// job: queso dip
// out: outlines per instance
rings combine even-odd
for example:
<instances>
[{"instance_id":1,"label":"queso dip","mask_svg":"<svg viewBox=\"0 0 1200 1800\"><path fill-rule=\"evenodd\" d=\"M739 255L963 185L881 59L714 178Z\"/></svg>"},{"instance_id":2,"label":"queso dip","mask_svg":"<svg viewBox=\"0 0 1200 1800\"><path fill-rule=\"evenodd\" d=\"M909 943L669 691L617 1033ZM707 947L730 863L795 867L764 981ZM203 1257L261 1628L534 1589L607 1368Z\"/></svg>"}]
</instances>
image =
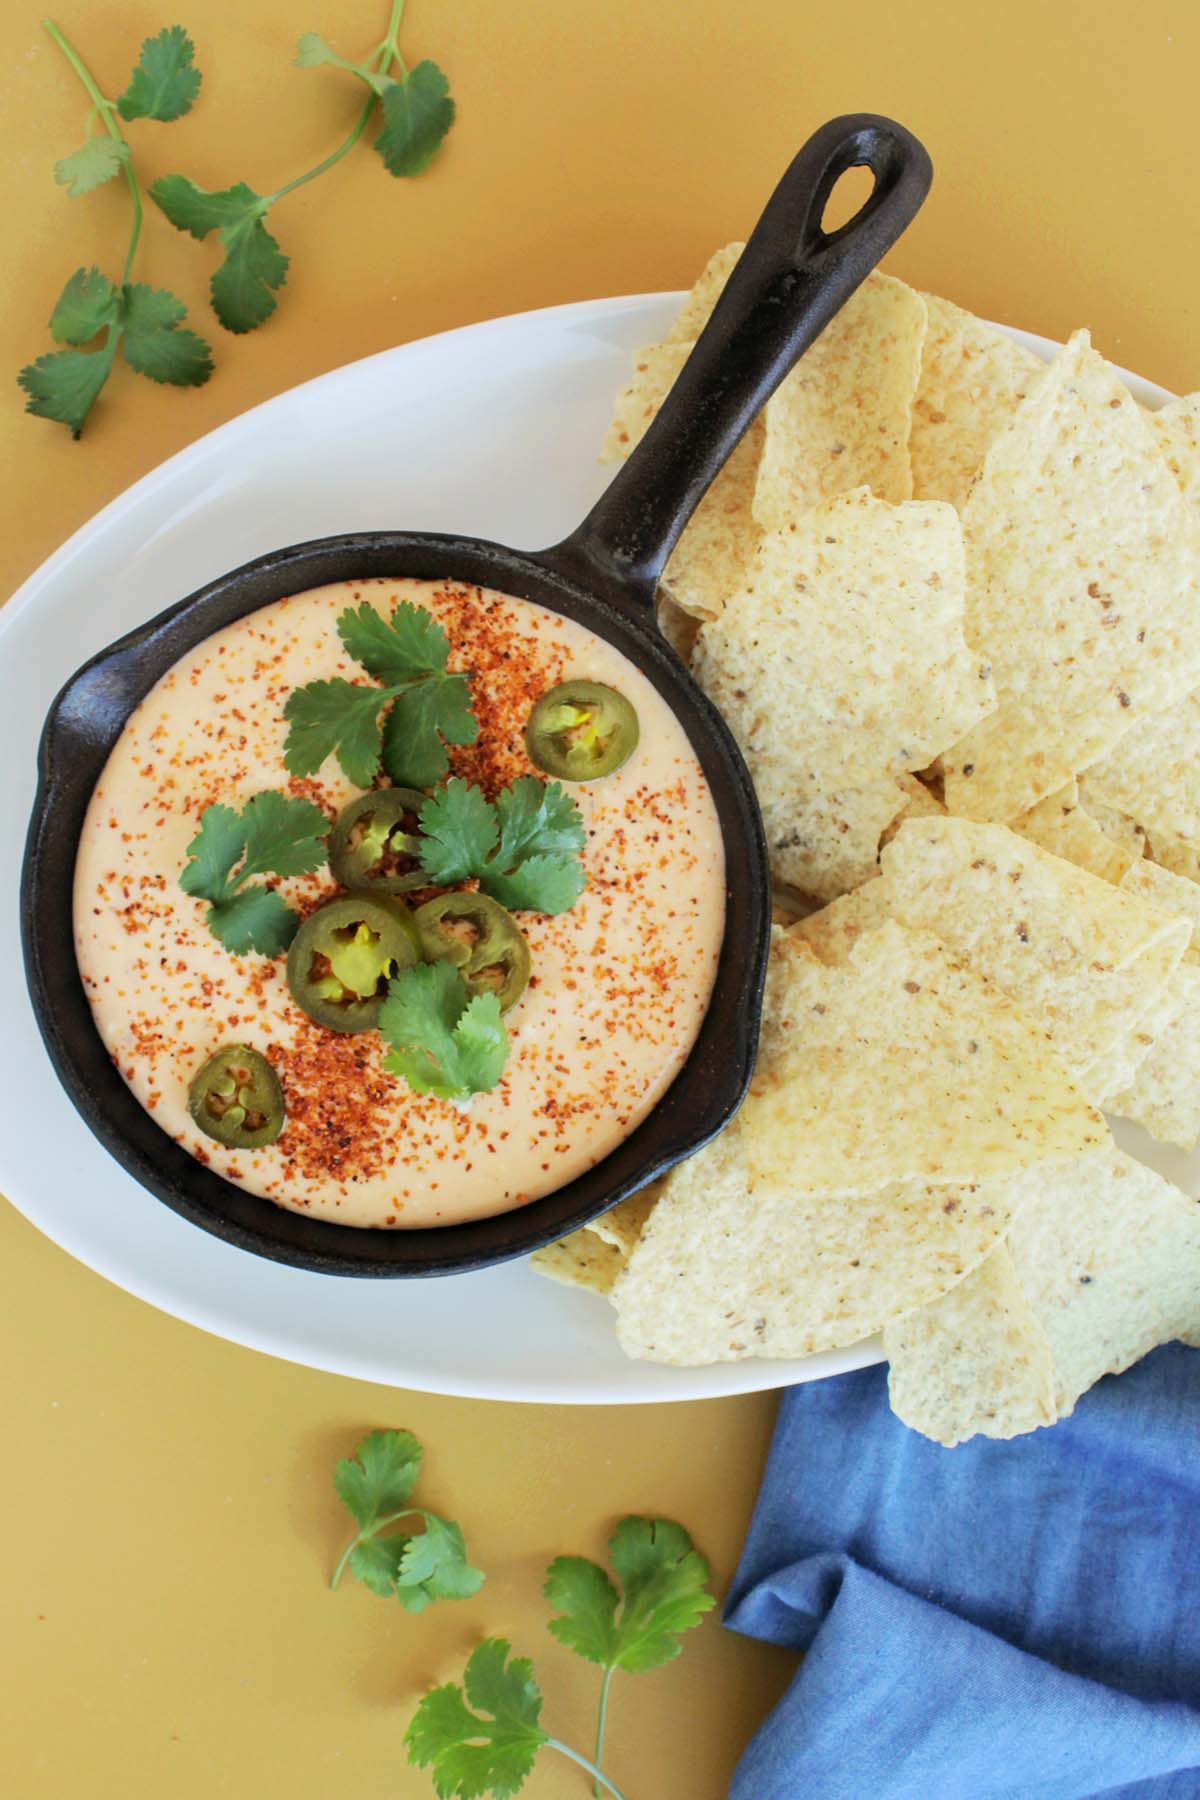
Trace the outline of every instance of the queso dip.
<instances>
[{"instance_id":1,"label":"queso dip","mask_svg":"<svg viewBox=\"0 0 1200 1800\"><path fill-rule=\"evenodd\" d=\"M348 1225L406 1228L448 1224L508 1210L557 1188L607 1155L660 1098L686 1060L708 1003L725 925L723 843L711 795L682 727L648 680L619 651L581 626L533 603L460 583L372 580L330 585L271 604L211 637L175 665L131 715L96 786L79 846L74 897L76 956L98 1028L123 1078L165 1131L224 1177L283 1206ZM608 684L631 702L640 723L637 747L620 769L597 780L564 783L584 818L586 889L568 912L516 914L530 948L532 975L504 1021L511 1049L498 1085L461 1104L418 1093L382 1066L386 1047L377 1030L343 1034L313 1021L291 999L283 956L232 955L207 927L205 903L183 892L178 881L204 809L215 801L239 809L254 793L274 788L315 802L331 820L359 794L331 756L312 777L290 777L284 765L285 704L292 690L318 679L364 677L338 641L337 616L367 601L385 616L402 600L428 610L448 633L451 669L469 670L479 736L472 746L450 749L451 773L477 784L489 798L520 776L539 775L525 750L525 724L541 695L566 679ZM284 1130L265 1148L234 1150L198 1129L188 1112L188 1088L206 1060L231 1042L266 1056L283 1090ZM270 883L302 916L341 890L327 868Z\"/></svg>"}]
</instances>

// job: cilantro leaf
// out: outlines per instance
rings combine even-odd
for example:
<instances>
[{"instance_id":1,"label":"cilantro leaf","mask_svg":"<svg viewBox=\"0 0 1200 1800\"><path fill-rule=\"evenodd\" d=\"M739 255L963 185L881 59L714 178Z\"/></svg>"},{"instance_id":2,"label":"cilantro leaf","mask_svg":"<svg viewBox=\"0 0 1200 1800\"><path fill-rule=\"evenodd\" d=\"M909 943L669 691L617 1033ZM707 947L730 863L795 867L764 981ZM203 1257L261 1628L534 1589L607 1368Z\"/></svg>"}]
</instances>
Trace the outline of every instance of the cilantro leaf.
<instances>
[{"instance_id":1,"label":"cilantro leaf","mask_svg":"<svg viewBox=\"0 0 1200 1800\"><path fill-rule=\"evenodd\" d=\"M529 910L552 915L570 910L586 887L586 875L579 858L559 855L542 855L528 858L507 875L492 866L480 878L481 889L510 911Z\"/></svg>"},{"instance_id":2,"label":"cilantro leaf","mask_svg":"<svg viewBox=\"0 0 1200 1800\"><path fill-rule=\"evenodd\" d=\"M546 783L531 776L521 776L499 794L496 803L501 829L500 843L496 856L497 865L506 871L531 856L546 854L573 854L582 851L586 843L586 832L578 806L558 782Z\"/></svg>"},{"instance_id":3,"label":"cilantro leaf","mask_svg":"<svg viewBox=\"0 0 1200 1800\"><path fill-rule=\"evenodd\" d=\"M450 646L446 632L431 613L408 602L398 603L388 620L367 601L356 608L350 608L338 615L337 632L348 654L386 685L395 685L427 673L445 671Z\"/></svg>"},{"instance_id":4,"label":"cilantro leaf","mask_svg":"<svg viewBox=\"0 0 1200 1800\"><path fill-rule=\"evenodd\" d=\"M710 1570L683 1527L672 1521L629 1516L620 1521L609 1543L610 1560L622 1582L623 1594L619 1616L617 1590L605 1571L585 1557L559 1557L550 1564L544 1588L545 1597L562 1611L548 1623L552 1635L580 1655L607 1668L639 1672L655 1668L680 1654L679 1633L695 1625L716 1602L705 1587Z\"/></svg>"},{"instance_id":5,"label":"cilantro leaf","mask_svg":"<svg viewBox=\"0 0 1200 1800\"><path fill-rule=\"evenodd\" d=\"M94 351L68 350L44 354L19 372L18 381L28 397L25 411L69 426L75 439L80 437L85 420L112 370L117 342L111 337L106 345Z\"/></svg>"},{"instance_id":6,"label":"cilantro leaf","mask_svg":"<svg viewBox=\"0 0 1200 1800\"><path fill-rule=\"evenodd\" d=\"M122 170L128 151L124 143L106 135L88 139L79 149L54 164L54 178L56 183L67 188L70 197L78 197L89 192L118 175Z\"/></svg>"},{"instance_id":7,"label":"cilantro leaf","mask_svg":"<svg viewBox=\"0 0 1200 1800\"><path fill-rule=\"evenodd\" d=\"M194 43L184 28L177 25L165 28L156 36L143 40L139 59L126 88L115 103L121 116L126 122L143 117L168 123L190 111L200 89L201 73L193 67Z\"/></svg>"},{"instance_id":8,"label":"cilantro leaf","mask_svg":"<svg viewBox=\"0 0 1200 1800\"><path fill-rule=\"evenodd\" d=\"M50 319L51 334L57 342L79 346L88 343L105 326L115 320L120 309L120 292L110 280L95 267L87 269L81 267L73 273L65 285Z\"/></svg>"},{"instance_id":9,"label":"cilantro leaf","mask_svg":"<svg viewBox=\"0 0 1200 1800\"><path fill-rule=\"evenodd\" d=\"M422 838L420 849L422 866L432 883L447 886L475 875L485 864L499 841L499 826L496 809L485 798L481 789L459 778L451 780L421 808L419 821Z\"/></svg>"},{"instance_id":10,"label":"cilantro leaf","mask_svg":"<svg viewBox=\"0 0 1200 1800\"><path fill-rule=\"evenodd\" d=\"M167 290L155 290L143 284L127 284L123 292L122 346L127 362L138 372L156 381L179 386L201 386L211 375L213 365L210 346L192 330L179 329L180 321L186 317L186 306Z\"/></svg>"},{"instance_id":11,"label":"cilantro leaf","mask_svg":"<svg viewBox=\"0 0 1200 1800\"><path fill-rule=\"evenodd\" d=\"M397 1512L408 1500L418 1479L422 1455L421 1445L413 1433L405 1430L377 1430L364 1437L350 1458L339 1460L333 1478L337 1494L354 1518L361 1532L371 1532L385 1515Z\"/></svg>"},{"instance_id":12,"label":"cilantro leaf","mask_svg":"<svg viewBox=\"0 0 1200 1800\"><path fill-rule=\"evenodd\" d=\"M385 690L336 678L308 683L290 694L283 710L289 726L284 755L285 766L291 773L302 776L316 772L328 756L335 753L347 778L358 788L370 788L378 771L382 738L379 715L388 695Z\"/></svg>"},{"instance_id":13,"label":"cilantro leaf","mask_svg":"<svg viewBox=\"0 0 1200 1800\"><path fill-rule=\"evenodd\" d=\"M207 924L221 943L235 955L255 951L267 956L277 955L288 947L300 922L298 916L274 890L258 885L242 885L258 874L296 875L320 868L327 854L323 840L330 826L322 810L309 801L268 791L251 796L240 814L218 802L207 807L201 815L199 831L186 850L189 860L178 878L184 893L209 901Z\"/></svg>"},{"instance_id":14,"label":"cilantro leaf","mask_svg":"<svg viewBox=\"0 0 1200 1800\"><path fill-rule=\"evenodd\" d=\"M479 728L471 709L467 676L433 674L392 691L395 697L384 726L382 751L384 767L395 784L417 787L430 787L445 775L450 764L441 739L457 745L474 743Z\"/></svg>"},{"instance_id":15,"label":"cilantro leaf","mask_svg":"<svg viewBox=\"0 0 1200 1800\"><path fill-rule=\"evenodd\" d=\"M415 1767L431 1767L436 1793L444 1800L478 1800L489 1793L497 1800L512 1800L530 1773L539 1750L551 1740L539 1723L543 1700L528 1659L510 1657L510 1644L504 1639L485 1639L473 1652L464 1671L464 1688L451 1682L434 1689L422 1699L404 1737L409 1759Z\"/></svg>"},{"instance_id":16,"label":"cilantro leaf","mask_svg":"<svg viewBox=\"0 0 1200 1800\"><path fill-rule=\"evenodd\" d=\"M381 101L385 124L374 144L390 174L398 177L413 176L423 171L434 158L454 120L455 104L450 97L447 77L435 63L427 59L417 64L401 81L393 81L384 88Z\"/></svg>"},{"instance_id":17,"label":"cilantro leaf","mask_svg":"<svg viewBox=\"0 0 1200 1800\"><path fill-rule=\"evenodd\" d=\"M461 1599L470 1597L483 1586L484 1574L468 1563L464 1536L457 1523L423 1512L425 1532L404 1540L394 1576L394 1591L407 1612L418 1613L432 1602L442 1598Z\"/></svg>"},{"instance_id":18,"label":"cilantro leaf","mask_svg":"<svg viewBox=\"0 0 1200 1800\"><path fill-rule=\"evenodd\" d=\"M497 1085L507 1060L509 1045L495 993L471 995L456 968L446 960L405 969L391 981L379 1015L379 1029L390 1047L384 1058L384 1069L408 1082L416 1093L428 1093L445 1100L461 1100L476 1092L490 1091Z\"/></svg>"},{"instance_id":19,"label":"cilantro leaf","mask_svg":"<svg viewBox=\"0 0 1200 1800\"><path fill-rule=\"evenodd\" d=\"M274 293L285 281L289 261L262 222L272 202L241 181L226 189L207 191L182 175L165 175L152 184L149 194L174 226L202 240L215 230L226 255L210 283L213 306L221 323L232 332L243 333L262 323L276 307Z\"/></svg>"},{"instance_id":20,"label":"cilantro leaf","mask_svg":"<svg viewBox=\"0 0 1200 1800\"><path fill-rule=\"evenodd\" d=\"M369 1537L355 1544L349 1555L348 1566L352 1575L381 1598L395 1598L397 1593L397 1579L402 1558L409 1539L404 1533L398 1533L384 1537Z\"/></svg>"}]
</instances>

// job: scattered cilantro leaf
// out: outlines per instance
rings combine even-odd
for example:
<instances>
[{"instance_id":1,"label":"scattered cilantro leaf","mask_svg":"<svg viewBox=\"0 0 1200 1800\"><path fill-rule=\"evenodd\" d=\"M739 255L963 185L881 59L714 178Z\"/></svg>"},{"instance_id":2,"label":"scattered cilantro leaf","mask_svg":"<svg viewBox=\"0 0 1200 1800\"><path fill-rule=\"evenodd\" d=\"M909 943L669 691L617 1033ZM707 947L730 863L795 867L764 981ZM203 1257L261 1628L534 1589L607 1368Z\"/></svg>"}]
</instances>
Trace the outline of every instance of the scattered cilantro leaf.
<instances>
[{"instance_id":1,"label":"scattered cilantro leaf","mask_svg":"<svg viewBox=\"0 0 1200 1800\"><path fill-rule=\"evenodd\" d=\"M579 855L587 837L577 805L558 783L544 783L533 777L520 777L490 804L479 789L455 779L421 809L421 864L434 885L447 885L472 877L478 878L482 890L510 910L534 910L552 914L569 910L583 891L587 880Z\"/></svg>"},{"instance_id":2,"label":"scattered cilantro leaf","mask_svg":"<svg viewBox=\"0 0 1200 1800\"><path fill-rule=\"evenodd\" d=\"M449 769L443 741L463 745L474 741L479 728L470 708L468 677L445 671L450 646L444 630L426 610L402 601L387 620L366 602L339 615L338 631L347 653L388 685L379 689L340 678L307 684L290 695L284 709L290 730L285 744L285 766L295 774L315 773L327 756L336 754L345 774L359 787L370 788L382 763L395 783L420 788L434 785ZM382 725L379 717L385 707L390 708Z\"/></svg>"},{"instance_id":3,"label":"scattered cilantro leaf","mask_svg":"<svg viewBox=\"0 0 1200 1800\"><path fill-rule=\"evenodd\" d=\"M426 59L417 64L402 80L392 82L384 88L381 98L384 126L373 144L391 175L398 177L412 177L423 171L434 158L454 121L456 104L449 96L448 80L436 63Z\"/></svg>"},{"instance_id":4,"label":"scattered cilantro leaf","mask_svg":"<svg viewBox=\"0 0 1200 1800\"><path fill-rule=\"evenodd\" d=\"M679 1633L695 1625L716 1602L706 1588L710 1568L684 1528L673 1521L632 1516L621 1519L609 1543L610 1560L622 1583L623 1593L619 1615L617 1590L603 1568L581 1557L560 1557L550 1564L543 1593L562 1612L550 1621L551 1634L578 1653L606 1667L638 1672L653 1669L680 1654Z\"/></svg>"},{"instance_id":5,"label":"scattered cilantro leaf","mask_svg":"<svg viewBox=\"0 0 1200 1800\"><path fill-rule=\"evenodd\" d=\"M58 185L66 187L70 197L82 196L120 174L128 152L122 142L107 135L89 139L78 149L56 163L54 169L54 179Z\"/></svg>"},{"instance_id":6,"label":"scattered cilantro leaf","mask_svg":"<svg viewBox=\"0 0 1200 1800\"><path fill-rule=\"evenodd\" d=\"M333 1475L335 1490L364 1535L374 1532L384 1515L396 1513L409 1499L419 1475L422 1456L421 1445L413 1433L405 1430L377 1430L364 1437L351 1457L338 1461Z\"/></svg>"},{"instance_id":7,"label":"scattered cilantro leaf","mask_svg":"<svg viewBox=\"0 0 1200 1800\"><path fill-rule=\"evenodd\" d=\"M496 849L500 830L496 808L487 801L481 789L458 778L451 780L421 808L420 817L422 867L432 883L447 886L474 876Z\"/></svg>"},{"instance_id":8,"label":"scattered cilantro leaf","mask_svg":"<svg viewBox=\"0 0 1200 1800\"><path fill-rule=\"evenodd\" d=\"M240 814L219 802L208 806L201 815L199 831L186 850L189 859L179 878L183 892L208 901L207 924L221 943L235 955L254 951L273 957L287 948L299 924L299 917L274 890L259 885L243 886L258 874L295 875L318 869L327 857L324 841L330 825L321 809L305 799L267 791L251 796Z\"/></svg>"},{"instance_id":9,"label":"scattered cilantro leaf","mask_svg":"<svg viewBox=\"0 0 1200 1800\"><path fill-rule=\"evenodd\" d=\"M465 1668L463 1688L451 1682L434 1689L422 1699L404 1737L410 1764L431 1768L435 1790L442 1800L476 1800L490 1793L497 1800L511 1800L528 1778L539 1750L552 1741L540 1724L542 1697L528 1659L511 1657L508 1641L487 1638L475 1648Z\"/></svg>"},{"instance_id":10,"label":"scattered cilantro leaf","mask_svg":"<svg viewBox=\"0 0 1200 1800\"><path fill-rule=\"evenodd\" d=\"M50 323L51 334L57 342L79 346L89 342L107 325L114 322L120 308L120 292L110 280L96 268L79 268L67 281L51 316Z\"/></svg>"},{"instance_id":11,"label":"scattered cilantro leaf","mask_svg":"<svg viewBox=\"0 0 1200 1800\"><path fill-rule=\"evenodd\" d=\"M390 1048L383 1059L385 1070L407 1081L416 1093L428 1093L445 1100L462 1100L477 1092L491 1091L500 1080L510 1047L495 993L471 995L456 968L446 960L405 969L391 981L379 1015L379 1029Z\"/></svg>"},{"instance_id":12,"label":"scattered cilantro leaf","mask_svg":"<svg viewBox=\"0 0 1200 1800\"><path fill-rule=\"evenodd\" d=\"M215 230L225 255L209 283L213 306L221 323L233 333L245 333L263 322L276 309L275 293L285 282L289 260L262 221L272 202L241 181L224 190L205 190L181 174L163 176L151 185L150 195L172 224L201 241Z\"/></svg>"},{"instance_id":13,"label":"scattered cilantro leaf","mask_svg":"<svg viewBox=\"0 0 1200 1800\"><path fill-rule=\"evenodd\" d=\"M117 109L127 122L143 117L168 123L189 112L201 87L201 74L194 66L194 43L182 25L166 27L155 36L143 40L139 59L126 88L116 102Z\"/></svg>"},{"instance_id":14,"label":"scattered cilantro leaf","mask_svg":"<svg viewBox=\"0 0 1200 1800\"><path fill-rule=\"evenodd\" d=\"M335 1587L345 1567L377 1595L399 1599L405 1610L416 1613L440 1598L466 1598L478 1591L485 1576L469 1564L462 1531L456 1523L409 1504L419 1474L422 1454L418 1439L409 1431L381 1430L366 1435L352 1457L338 1462L334 1475L335 1490L354 1518L359 1530L339 1560L330 1585ZM419 1517L426 1527L422 1534L378 1535L403 1517Z\"/></svg>"},{"instance_id":15,"label":"scattered cilantro leaf","mask_svg":"<svg viewBox=\"0 0 1200 1800\"><path fill-rule=\"evenodd\" d=\"M116 343L110 340L106 347L93 351L69 350L45 354L20 371L18 381L28 397L25 411L69 426L75 439L79 439L85 422L111 371L115 357Z\"/></svg>"},{"instance_id":16,"label":"scattered cilantro leaf","mask_svg":"<svg viewBox=\"0 0 1200 1800\"><path fill-rule=\"evenodd\" d=\"M210 377L213 365L210 346L192 330L179 328L186 315L186 306L167 290L155 290L144 284L127 284L123 292L121 348L131 367L154 381L179 386L200 386Z\"/></svg>"}]
</instances>

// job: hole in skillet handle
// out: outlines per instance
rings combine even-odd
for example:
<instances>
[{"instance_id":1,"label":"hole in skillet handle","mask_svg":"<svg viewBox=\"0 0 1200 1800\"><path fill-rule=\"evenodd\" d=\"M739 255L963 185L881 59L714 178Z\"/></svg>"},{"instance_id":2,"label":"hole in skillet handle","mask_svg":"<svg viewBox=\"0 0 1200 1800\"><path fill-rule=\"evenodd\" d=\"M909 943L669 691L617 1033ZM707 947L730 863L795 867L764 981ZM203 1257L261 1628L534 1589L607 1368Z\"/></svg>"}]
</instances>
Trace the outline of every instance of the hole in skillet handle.
<instances>
[{"instance_id":1,"label":"hole in skillet handle","mask_svg":"<svg viewBox=\"0 0 1200 1800\"><path fill-rule=\"evenodd\" d=\"M282 549L215 581L92 660L65 687L46 722L40 780L22 877L21 913L27 975L37 1021L58 1077L90 1129L134 1179L188 1220L243 1250L311 1271L337 1275L399 1277L463 1272L514 1258L593 1218L695 1150L733 1116L750 1079L770 928L770 891L762 827L749 776L728 728L654 631L652 605L659 575L697 502L765 400L912 218L930 183L929 161L916 139L890 121L859 114L823 127L802 150L781 181L682 373L641 443L579 529L561 544L534 556L465 538L401 532L363 533ZM713 996L696 1046L676 1080L640 1126L595 1168L524 1208L463 1224L413 1231L356 1230L296 1214L222 1180L164 1134L126 1086L99 1037L72 952L74 857L91 793L128 712L179 657L226 624L303 588L373 575L474 581L539 602L591 626L638 661L678 713L705 766L726 836L730 922ZM819 225L834 181L857 162L872 168L876 187L855 218L827 235Z\"/></svg>"}]
</instances>

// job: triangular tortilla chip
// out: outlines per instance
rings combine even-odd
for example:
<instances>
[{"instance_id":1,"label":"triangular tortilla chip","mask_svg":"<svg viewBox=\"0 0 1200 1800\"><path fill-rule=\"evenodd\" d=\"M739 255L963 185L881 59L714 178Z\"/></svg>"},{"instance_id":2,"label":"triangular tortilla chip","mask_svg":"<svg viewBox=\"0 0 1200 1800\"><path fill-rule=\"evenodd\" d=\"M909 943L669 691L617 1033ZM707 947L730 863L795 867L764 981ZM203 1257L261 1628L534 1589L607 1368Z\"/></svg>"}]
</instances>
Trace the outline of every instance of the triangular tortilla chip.
<instances>
[{"instance_id":1,"label":"triangular tortilla chip","mask_svg":"<svg viewBox=\"0 0 1200 1800\"><path fill-rule=\"evenodd\" d=\"M766 529L785 528L809 508L834 495L865 484L884 500L900 501L912 497L912 479L908 442L926 320L926 305L919 294L893 278L875 273L868 277L785 379L765 408L766 438L754 500L755 519Z\"/></svg>"},{"instance_id":2,"label":"triangular tortilla chip","mask_svg":"<svg viewBox=\"0 0 1200 1800\"><path fill-rule=\"evenodd\" d=\"M1185 919L1192 928L1192 943L1170 981L1169 1003L1155 1023L1153 1041L1146 1055L1138 1060L1129 1080L1105 1102L1111 1111L1134 1120L1158 1140L1190 1151L1200 1139L1200 948L1200 886L1145 860L1132 866L1120 882L1123 890L1140 896L1161 911Z\"/></svg>"},{"instance_id":3,"label":"triangular tortilla chip","mask_svg":"<svg viewBox=\"0 0 1200 1800\"><path fill-rule=\"evenodd\" d=\"M1150 416L1150 422L1163 453L1190 504L1200 511L1200 392L1172 401Z\"/></svg>"},{"instance_id":4,"label":"triangular tortilla chip","mask_svg":"<svg viewBox=\"0 0 1200 1800\"><path fill-rule=\"evenodd\" d=\"M1084 1098L1040 1026L992 984L953 958L936 939L889 922L858 939L845 963L829 967L812 959L794 965L788 1003L794 1026L786 1058L765 1080L756 1078L741 1114L742 1136L760 1204L769 1191L866 1193L895 1181L973 1182L1035 1163L1074 1155L1107 1139L1104 1123Z\"/></svg>"},{"instance_id":5,"label":"triangular tortilla chip","mask_svg":"<svg viewBox=\"0 0 1200 1800\"><path fill-rule=\"evenodd\" d=\"M791 529L765 533L747 576L718 621L704 627L693 654L693 671L738 736L760 791L805 799L923 767L995 704L990 681L962 636L963 574L961 529L954 510L939 504L890 505L861 488L828 501L804 515Z\"/></svg>"},{"instance_id":6,"label":"triangular tortilla chip","mask_svg":"<svg viewBox=\"0 0 1200 1800\"><path fill-rule=\"evenodd\" d=\"M1136 820L1144 828L1200 842L1200 692L1193 692L1163 711L1140 722L1125 735L1110 754L1086 770L1086 791L1109 807Z\"/></svg>"},{"instance_id":7,"label":"triangular tortilla chip","mask_svg":"<svg viewBox=\"0 0 1200 1800\"><path fill-rule=\"evenodd\" d=\"M1045 362L997 329L939 297L924 294L929 315L913 412L910 446L914 498L944 500L961 509L988 448L1022 400L1045 372Z\"/></svg>"},{"instance_id":8,"label":"triangular tortilla chip","mask_svg":"<svg viewBox=\"0 0 1200 1800\"><path fill-rule=\"evenodd\" d=\"M693 342L704 328L733 268L745 247L743 242L734 242L713 253L691 290L667 334L666 342Z\"/></svg>"},{"instance_id":9,"label":"triangular tortilla chip","mask_svg":"<svg viewBox=\"0 0 1200 1800\"><path fill-rule=\"evenodd\" d=\"M1069 1415L1081 1395L1105 1374L1122 1371L1158 1345L1178 1338L1194 1344L1200 1334L1200 1204L1125 1153L1112 1149L1044 1171L1042 1195L1022 1206L1007 1241L951 1293L884 1331L893 1405L906 1422L941 1443L957 1443L977 1433L1004 1438ZM1047 1405L1046 1358L1053 1370L1049 1418L1039 1417Z\"/></svg>"},{"instance_id":10,"label":"triangular tortilla chip","mask_svg":"<svg viewBox=\"0 0 1200 1800\"><path fill-rule=\"evenodd\" d=\"M1011 822L1011 829L1056 856L1070 862L1103 880L1117 885L1135 860L1135 852L1105 832L1082 804L1077 780L1072 781Z\"/></svg>"},{"instance_id":11,"label":"triangular tortilla chip","mask_svg":"<svg viewBox=\"0 0 1200 1800\"><path fill-rule=\"evenodd\" d=\"M1184 923L1045 850L1003 826L948 818L907 821L881 856L886 903L891 916L908 927L930 931L1039 1020L1070 1067L1080 1072L1089 1093L1087 1072L1120 1042L1162 994L1188 943Z\"/></svg>"},{"instance_id":12,"label":"triangular tortilla chip","mask_svg":"<svg viewBox=\"0 0 1200 1800\"><path fill-rule=\"evenodd\" d=\"M566 1285L579 1287L608 1297L627 1260L621 1251L585 1227L531 1254L530 1263L535 1272Z\"/></svg>"},{"instance_id":13,"label":"triangular tortilla chip","mask_svg":"<svg viewBox=\"0 0 1200 1800\"><path fill-rule=\"evenodd\" d=\"M879 845L889 826L901 816L910 798L899 778L888 776L859 788L846 788L806 800L786 788L774 790L761 774L756 782L773 873L777 881L817 901L828 901L872 879L878 872Z\"/></svg>"},{"instance_id":14,"label":"triangular tortilla chip","mask_svg":"<svg viewBox=\"0 0 1200 1800\"><path fill-rule=\"evenodd\" d=\"M963 512L968 572L967 638L990 661L1000 702L997 712L971 731L943 760L949 811L979 818L1010 819L1107 754L1140 718L1161 710L1200 682L1200 532L1140 409L1081 331L1057 357L991 447Z\"/></svg>"}]
</instances>

